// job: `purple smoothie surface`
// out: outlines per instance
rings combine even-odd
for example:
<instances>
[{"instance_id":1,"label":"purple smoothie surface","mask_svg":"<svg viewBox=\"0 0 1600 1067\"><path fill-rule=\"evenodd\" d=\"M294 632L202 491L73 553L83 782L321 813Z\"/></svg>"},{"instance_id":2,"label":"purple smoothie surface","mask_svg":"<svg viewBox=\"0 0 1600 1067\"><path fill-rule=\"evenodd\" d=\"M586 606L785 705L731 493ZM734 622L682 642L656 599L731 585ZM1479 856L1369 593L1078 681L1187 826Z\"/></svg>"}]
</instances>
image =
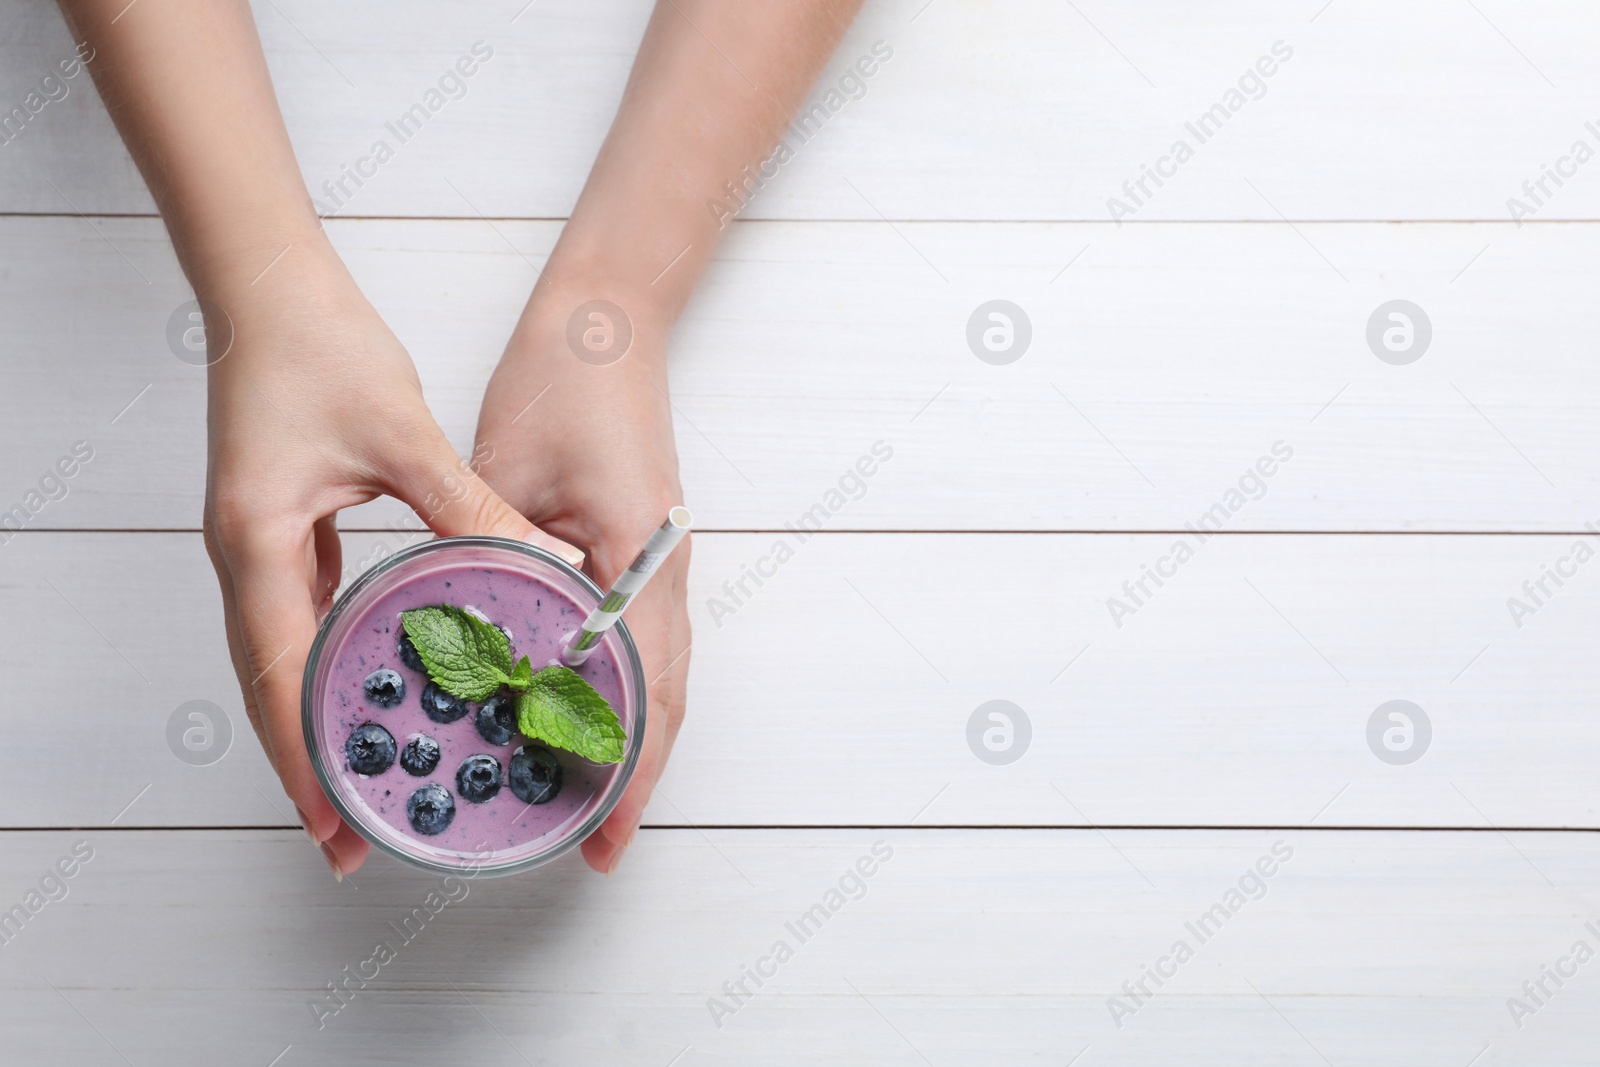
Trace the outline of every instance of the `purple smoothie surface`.
<instances>
[{"instance_id":1,"label":"purple smoothie surface","mask_svg":"<svg viewBox=\"0 0 1600 1067\"><path fill-rule=\"evenodd\" d=\"M513 793L506 777L512 755L523 745L537 744L517 733L507 745L491 745L474 725L478 704L469 702L467 713L452 723L437 723L424 714L421 698L429 677L404 665L398 652L402 611L443 604L474 610L509 633L515 657L528 656L535 671L558 661L563 636L577 629L587 613L563 592L522 571L487 563L440 564L382 595L353 619L326 675L323 703L322 745L324 765L345 780L357 806L366 808L372 819L431 851L520 853L542 851L541 841L551 835L561 836L592 813L619 766L598 766L564 750L552 750L561 764L563 780L558 796L544 804L528 805ZM408 773L397 759L387 770L368 776L351 771L344 750L351 731L371 721L393 735L397 753L419 734L433 738L441 754L434 771L420 777ZM431 783L444 787L455 800L455 818L445 830L435 835L418 834L407 817L406 802L417 789ZM610 643L605 641L578 671L621 715L625 731L632 731L631 717L625 710L617 660ZM463 760L483 753L500 761L502 785L498 793L480 804L466 800L457 788L456 773ZM396 708L381 708L365 698L365 678L382 667L397 671L405 681L405 695Z\"/></svg>"}]
</instances>

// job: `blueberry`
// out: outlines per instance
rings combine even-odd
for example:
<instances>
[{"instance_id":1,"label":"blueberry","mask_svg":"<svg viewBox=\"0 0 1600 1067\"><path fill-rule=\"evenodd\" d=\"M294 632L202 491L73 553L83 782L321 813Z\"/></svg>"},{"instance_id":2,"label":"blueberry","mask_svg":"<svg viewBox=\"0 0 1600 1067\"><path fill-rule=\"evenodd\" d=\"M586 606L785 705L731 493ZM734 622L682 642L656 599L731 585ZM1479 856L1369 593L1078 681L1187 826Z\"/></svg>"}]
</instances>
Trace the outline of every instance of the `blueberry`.
<instances>
[{"instance_id":1,"label":"blueberry","mask_svg":"<svg viewBox=\"0 0 1600 1067\"><path fill-rule=\"evenodd\" d=\"M475 724L480 736L489 744L498 746L509 744L517 732L517 718L514 700L510 696L502 694L490 698L481 705L476 715Z\"/></svg>"},{"instance_id":2,"label":"blueberry","mask_svg":"<svg viewBox=\"0 0 1600 1067\"><path fill-rule=\"evenodd\" d=\"M429 719L440 724L453 722L464 716L468 710L466 703L459 698L443 690L431 681L424 688L421 699L422 708Z\"/></svg>"},{"instance_id":3,"label":"blueberry","mask_svg":"<svg viewBox=\"0 0 1600 1067\"><path fill-rule=\"evenodd\" d=\"M368 776L381 773L387 770L395 760L396 744L392 734L382 726L368 722L353 730L346 743L346 757L350 769L360 775Z\"/></svg>"},{"instance_id":4,"label":"blueberry","mask_svg":"<svg viewBox=\"0 0 1600 1067\"><path fill-rule=\"evenodd\" d=\"M497 794L501 786L501 764L495 757L485 754L470 756L460 764L456 776L457 788L463 798L471 803L483 803Z\"/></svg>"},{"instance_id":5,"label":"blueberry","mask_svg":"<svg viewBox=\"0 0 1600 1067\"><path fill-rule=\"evenodd\" d=\"M401 703L405 696L406 686L402 677L392 669L383 668L375 671L364 680L364 688L366 699L380 708L393 708Z\"/></svg>"},{"instance_id":6,"label":"blueberry","mask_svg":"<svg viewBox=\"0 0 1600 1067\"><path fill-rule=\"evenodd\" d=\"M400 638L397 644L397 651L400 659L404 665L414 671L421 673L426 673L425 665L409 636L402 631Z\"/></svg>"},{"instance_id":7,"label":"blueberry","mask_svg":"<svg viewBox=\"0 0 1600 1067\"><path fill-rule=\"evenodd\" d=\"M430 783L419 788L408 799L406 805L407 816L413 829L420 834L430 836L439 834L449 827L457 813L454 799L445 788L437 784Z\"/></svg>"},{"instance_id":8,"label":"blueberry","mask_svg":"<svg viewBox=\"0 0 1600 1067\"><path fill-rule=\"evenodd\" d=\"M414 735L400 755L399 760L402 767L409 775L420 777L428 775L436 768L440 758L439 744L432 738L425 735Z\"/></svg>"},{"instance_id":9,"label":"blueberry","mask_svg":"<svg viewBox=\"0 0 1600 1067\"><path fill-rule=\"evenodd\" d=\"M562 768L556 757L549 749L541 747L522 747L510 759L508 778L511 790L519 799L529 804L543 804L555 798L561 789L563 778Z\"/></svg>"}]
</instances>

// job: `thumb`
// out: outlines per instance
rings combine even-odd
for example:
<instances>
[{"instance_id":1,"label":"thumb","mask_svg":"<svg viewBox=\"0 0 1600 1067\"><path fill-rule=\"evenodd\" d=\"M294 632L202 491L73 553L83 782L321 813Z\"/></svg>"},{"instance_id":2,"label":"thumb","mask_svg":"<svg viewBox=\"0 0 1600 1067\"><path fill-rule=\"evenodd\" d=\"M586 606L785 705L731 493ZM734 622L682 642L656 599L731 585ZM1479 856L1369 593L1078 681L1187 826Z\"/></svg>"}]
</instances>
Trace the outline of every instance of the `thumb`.
<instances>
[{"instance_id":1,"label":"thumb","mask_svg":"<svg viewBox=\"0 0 1600 1067\"><path fill-rule=\"evenodd\" d=\"M391 476L392 493L411 507L438 536L495 536L529 543L548 550L578 567L584 555L572 546L541 531L489 487L442 439Z\"/></svg>"}]
</instances>

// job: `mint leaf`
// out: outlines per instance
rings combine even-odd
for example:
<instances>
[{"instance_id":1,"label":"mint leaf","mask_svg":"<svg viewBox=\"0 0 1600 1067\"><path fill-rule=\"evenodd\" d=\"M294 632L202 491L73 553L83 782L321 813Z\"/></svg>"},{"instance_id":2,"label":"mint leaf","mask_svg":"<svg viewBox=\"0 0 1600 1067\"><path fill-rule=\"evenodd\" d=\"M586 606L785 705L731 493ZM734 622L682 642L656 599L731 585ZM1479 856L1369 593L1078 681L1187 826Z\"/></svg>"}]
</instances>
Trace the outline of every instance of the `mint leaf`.
<instances>
[{"instance_id":1,"label":"mint leaf","mask_svg":"<svg viewBox=\"0 0 1600 1067\"><path fill-rule=\"evenodd\" d=\"M491 625L453 606L441 605L401 612L402 624L434 682L447 692L462 699L475 701L487 699L507 683L513 667L510 646L504 634Z\"/></svg>"},{"instance_id":2,"label":"mint leaf","mask_svg":"<svg viewBox=\"0 0 1600 1067\"><path fill-rule=\"evenodd\" d=\"M517 697L519 729L526 736L575 753L596 763L617 763L623 759L626 735L614 710L583 677L566 667L551 665L534 674L527 689Z\"/></svg>"},{"instance_id":3,"label":"mint leaf","mask_svg":"<svg viewBox=\"0 0 1600 1067\"><path fill-rule=\"evenodd\" d=\"M531 682L533 675L530 659L525 655L516 665L510 676L507 684L511 689L519 691L526 690Z\"/></svg>"}]
</instances>

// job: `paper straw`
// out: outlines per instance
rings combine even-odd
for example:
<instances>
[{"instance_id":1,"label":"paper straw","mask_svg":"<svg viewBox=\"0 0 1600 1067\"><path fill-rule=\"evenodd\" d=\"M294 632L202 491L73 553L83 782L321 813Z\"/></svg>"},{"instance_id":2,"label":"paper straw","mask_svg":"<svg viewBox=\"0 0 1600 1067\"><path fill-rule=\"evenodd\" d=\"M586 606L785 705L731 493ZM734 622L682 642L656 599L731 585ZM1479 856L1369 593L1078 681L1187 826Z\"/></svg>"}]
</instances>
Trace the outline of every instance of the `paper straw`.
<instances>
[{"instance_id":1,"label":"paper straw","mask_svg":"<svg viewBox=\"0 0 1600 1067\"><path fill-rule=\"evenodd\" d=\"M562 652L562 660L568 667L577 667L584 663L598 645L603 634L615 624L630 601L646 583L689 530L692 520L688 509L680 505L672 508L661 526L652 533L636 557L618 579L603 601L589 614L579 631L569 635Z\"/></svg>"}]
</instances>

